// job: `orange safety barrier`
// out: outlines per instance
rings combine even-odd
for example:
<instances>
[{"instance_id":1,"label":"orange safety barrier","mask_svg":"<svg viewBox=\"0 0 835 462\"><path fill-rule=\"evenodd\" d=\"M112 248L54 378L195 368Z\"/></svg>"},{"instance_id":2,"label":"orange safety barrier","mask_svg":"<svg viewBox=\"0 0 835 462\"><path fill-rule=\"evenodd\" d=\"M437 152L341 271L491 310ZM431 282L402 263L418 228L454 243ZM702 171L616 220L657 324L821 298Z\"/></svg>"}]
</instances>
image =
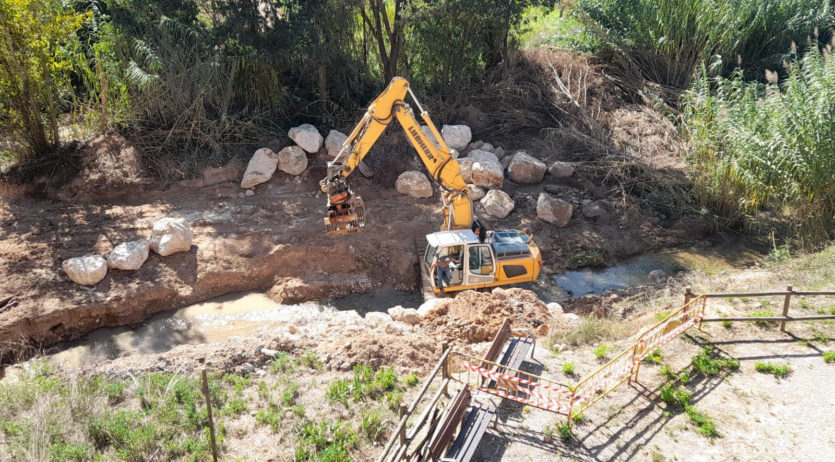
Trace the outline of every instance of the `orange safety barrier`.
<instances>
[{"instance_id":1,"label":"orange safety barrier","mask_svg":"<svg viewBox=\"0 0 835 462\"><path fill-rule=\"evenodd\" d=\"M571 408L572 391L570 387L526 372L510 368L506 366L462 353L453 350L449 356L451 379L468 385L473 389L503 398L561 414L568 415Z\"/></svg>"},{"instance_id":2,"label":"orange safety barrier","mask_svg":"<svg viewBox=\"0 0 835 462\"><path fill-rule=\"evenodd\" d=\"M637 379L641 361L653 352L698 323L700 327L706 308L706 298L700 295L642 333L633 345L623 351L573 387L555 382L548 379L455 351L451 352L447 359L451 379L468 385L476 390L503 398L564 415L570 418L579 414L627 380Z\"/></svg>"},{"instance_id":3,"label":"orange safety barrier","mask_svg":"<svg viewBox=\"0 0 835 462\"><path fill-rule=\"evenodd\" d=\"M700 321L704 316L706 305L706 298L701 296L694 299L674 312L670 316L651 327L641 334L634 344L622 352L602 367L579 382L574 388L574 400L572 408L572 415L577 415L627 380L636 379L640 368L641 361L658 349Z\"/></svg>"}]
</instances>

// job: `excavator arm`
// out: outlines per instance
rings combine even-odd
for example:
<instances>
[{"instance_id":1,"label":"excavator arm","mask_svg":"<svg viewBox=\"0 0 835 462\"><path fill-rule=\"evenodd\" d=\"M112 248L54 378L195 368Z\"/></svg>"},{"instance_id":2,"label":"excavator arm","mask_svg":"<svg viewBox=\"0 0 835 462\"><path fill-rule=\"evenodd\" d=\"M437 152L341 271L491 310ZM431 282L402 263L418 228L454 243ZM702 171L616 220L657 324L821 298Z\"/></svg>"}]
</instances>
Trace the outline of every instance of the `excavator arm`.
<instances>
[{"instance_id":1,"label":"excavator arm","mask_svg":"<svg viewBox=\"0 0 835 462\"><path fill-rule=\"evenodd\" d=\"M344 142L338 156L329 163L326 177L320 181L320 187L328 196L328 214L325 218L326 231L330 236L358 232L365 222L365 208L362 199L352 192L347 180L389 124L396 118L406 133L407 138L418 153L431 177L439 187L444 205L444 220L441 230L460 229L470 229L474 224L473 208L468 187L461 175L458 161L454 158L434 124L411 91L407 80L396 76L384 91L372 102L363 118ZM411 95L419 110L422 118L437 141L437 145L423 132L410 107L404 101L407 94Z\"/></svg>"}]
</instances>

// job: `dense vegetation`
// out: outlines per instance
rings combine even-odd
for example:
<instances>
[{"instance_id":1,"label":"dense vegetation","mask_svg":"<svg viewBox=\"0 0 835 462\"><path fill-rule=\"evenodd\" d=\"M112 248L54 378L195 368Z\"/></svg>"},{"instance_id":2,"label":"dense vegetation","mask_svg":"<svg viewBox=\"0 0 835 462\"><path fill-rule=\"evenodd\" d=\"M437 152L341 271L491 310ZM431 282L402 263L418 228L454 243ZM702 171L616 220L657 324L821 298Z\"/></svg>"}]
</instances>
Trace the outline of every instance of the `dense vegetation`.
<instances>
[{"instance_id":1,"label":"dense vegetation","mask_svg":"<svg viewBox=\"0 0 835 462\"><path fill-rule=\"evenodd\" d=\"M32 159L79 134L116 130L128 135L149 159L164 156L187 165L215 163L264 141L297 122L346 126L392 75L406 75L438 109L486 98L498 113L507 113L507 123L493 123L503 134L518 127L546 128L565 124L549 111L557 103L548 99L550 60L542 59L546 72L535 73L516 67L518 47L556 46L595 55L627 93L655 104L676 121L690 149L692 192L683 202L728 227L748 224L764 210L778 211L806 247L831 239L835 212L833 193L833 69L829 56L835 23L833 0L444 0L274 0L263 2L172 0L153 2L143 0L0 0L0 166L21 159ZM608 132L589 127L578 139L599 138ZM512 105L542 105L536 111ZM508 78L527 71L527 80ZM504 93L485 96L484 88Z\"/></svg>"}]
</instances>

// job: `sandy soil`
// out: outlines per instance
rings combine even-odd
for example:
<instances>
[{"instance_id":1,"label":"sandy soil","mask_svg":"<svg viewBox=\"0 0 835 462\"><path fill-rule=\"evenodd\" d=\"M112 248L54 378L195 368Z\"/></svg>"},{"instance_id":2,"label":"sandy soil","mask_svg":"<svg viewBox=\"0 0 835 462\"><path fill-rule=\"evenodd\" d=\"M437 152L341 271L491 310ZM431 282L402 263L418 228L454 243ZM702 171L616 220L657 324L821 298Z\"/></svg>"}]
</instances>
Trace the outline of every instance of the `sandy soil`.
<instances>
[{"instance_id":1,"label":"sandy soil","mask_svg":"<svg viewBox=\"0 0 835 462\"><path fill-rule=\"evenodd\" d=\"M705 326L705 334L694 329L663 348L663 361L675 371L686 370L702 344L712 344L725 356L740 360L740 371L707 379L698 378L689 384L695 406L715 420L720 437L712 439L699 434L684 412L668 408L658 396L663 380L656 365L643 365L640 374L640 383L621 387L586 411L584 421L575 427L575 439L567 444L559 438L546 442L545 427L565 420L555 414L506 402L501 404L498 429L489 429L473 460L555 461L564 460L603 461L645 461L786 460L829 461L835 453L835 429L830 424L835 411L835 401L832 397L835 367L824 362L820 352L832 349L835 339L835 328L825 323L793 323L786 333L738 323L729 330L715 323ZM571 381L590 373L598 364L589 347L554 353L539 348L536 360L525 363L526 369L562 381ZM754 365L759 361L790 365L793 371L789 378L779 379L756 371ZM577 376L564 377L560 366L573 361ZM829 343L812 340L812 335L824 331ZM801 340L809 340L809 346L802 344Z\"/></svg>"}]
</instances>

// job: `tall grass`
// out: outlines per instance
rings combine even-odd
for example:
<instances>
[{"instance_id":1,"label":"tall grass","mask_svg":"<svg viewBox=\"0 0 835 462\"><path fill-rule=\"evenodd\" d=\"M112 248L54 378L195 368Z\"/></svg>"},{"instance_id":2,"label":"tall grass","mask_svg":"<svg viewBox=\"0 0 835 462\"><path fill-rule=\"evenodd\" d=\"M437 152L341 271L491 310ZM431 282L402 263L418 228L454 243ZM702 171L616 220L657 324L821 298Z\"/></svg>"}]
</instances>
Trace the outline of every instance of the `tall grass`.
<instances>
[{"instance_id":1,"label":"tall grass","mask_svg":"<svg viewBox=\"0 0 835 462\"><path fill-rule=\"evenodd\" d=\"M738 58L747 59L743 66L758 65L763 58L774 55L773 47L777 45L785 47L791 40L804 37L816 27L825 31L835 24L832 8L827 1L813 0L585 0L580 3L580 10L587 22L600 36L627 75L642 78L673 90L688 88L700 64L713 65L715 69L727 68L726 63L738 64Z\"/></svg>"},{"instance_id":2,"label":"tall grass","mask_svg":"<svg viewBox=\"0 0 835 462\"><path fill-rule=\"evenodd\" d=\"M731 225L738 225L765 207L778 206L797 227L800 235L812 245L831 239L835 212L835 91L835 62L830 55L835 39L821 51L813 48L800 59L784 65L788 76L778 85L775 73L770 73L771 83L764 85L745 81L740 71L730 78L710 79L703 73L685 99L685 128L691 146L691 160L695 171L694 186L701 202Z\"/></svg>"}]
</instances>

